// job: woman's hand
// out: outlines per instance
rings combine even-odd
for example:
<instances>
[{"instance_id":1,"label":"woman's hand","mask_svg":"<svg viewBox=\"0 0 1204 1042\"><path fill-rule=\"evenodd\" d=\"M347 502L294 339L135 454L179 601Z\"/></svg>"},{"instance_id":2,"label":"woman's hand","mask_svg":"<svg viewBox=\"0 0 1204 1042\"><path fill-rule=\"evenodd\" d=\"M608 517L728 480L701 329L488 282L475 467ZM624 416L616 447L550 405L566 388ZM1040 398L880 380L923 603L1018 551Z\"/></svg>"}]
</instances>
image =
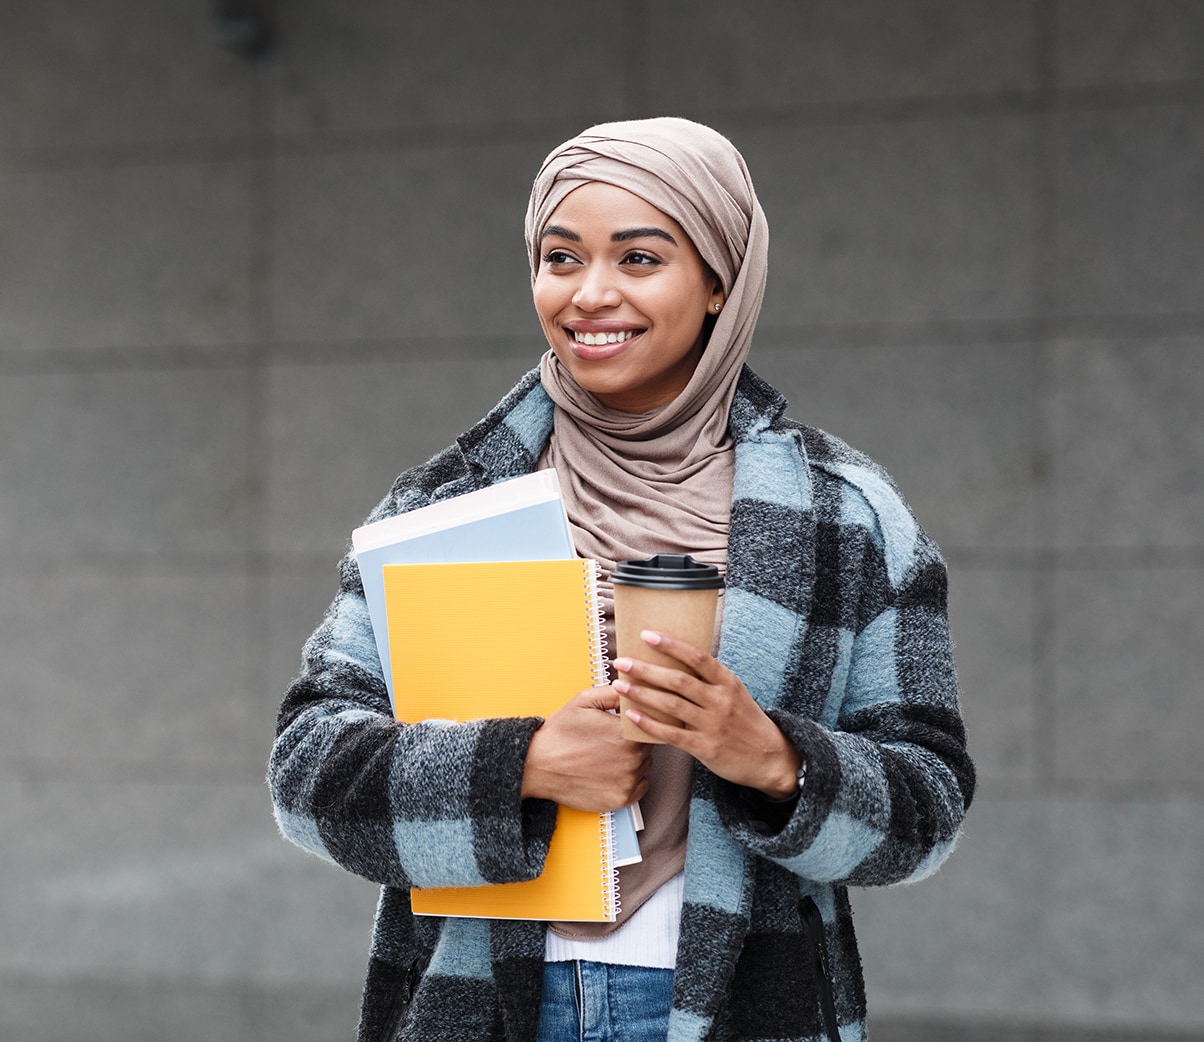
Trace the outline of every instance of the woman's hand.
<instances>
[{"instance_id":1,"label":"woman's hand","mask_svg":"<svg viewBox=\"0 0 1204 1042\"><path fill-rule=\"evenodd\" d=\"M588 811L614 811L638 801L648 790L647 774L651 763L651 750L648 745L627 740L620 736L620 719L612 710L619 708L618 695L611 686L582 691L546 720L535 733L529 746L521 786L521 796L549 799L562 805Z\"/></svg>"},{"instance_id":2,"label":"woman's hand","mask_svg":"<svg viewBox=\"0 0 1204 1042\"><path fill-rule=\"evenodd\" d=\"M718 776L736 784L755 789L774 799L784 799L796 791L800 756L771 718L760 708L739 678L712 656L693 645L661 633L646 630L640 634L646 643L681 663L693 673L626 658L616 659L615 666L621 677L612 686L633 703L626 716L650 736L684 750ZM664 723L639 710L650 709L681 722L677 725Z\"/></svg>"}]
</instances>

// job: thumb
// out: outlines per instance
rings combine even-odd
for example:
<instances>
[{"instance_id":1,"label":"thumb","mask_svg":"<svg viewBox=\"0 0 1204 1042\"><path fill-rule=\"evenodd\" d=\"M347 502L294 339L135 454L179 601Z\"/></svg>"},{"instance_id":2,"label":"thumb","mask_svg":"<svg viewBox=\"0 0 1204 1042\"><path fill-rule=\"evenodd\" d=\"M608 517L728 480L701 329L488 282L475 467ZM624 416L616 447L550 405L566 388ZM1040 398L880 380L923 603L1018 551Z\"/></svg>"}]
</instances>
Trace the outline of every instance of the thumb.
<instances>
[{"instance_id":1,"label":"thumb","mask_svg":"<svg viewBox=\"0 0 1204 1042\"><path fill-rule=\"evenodd\" d=\"M619 706L619 696L612 686L606 686L590 689L582 693L582 706L603 710L617 710Z\"/></svg>"}]
</instances>

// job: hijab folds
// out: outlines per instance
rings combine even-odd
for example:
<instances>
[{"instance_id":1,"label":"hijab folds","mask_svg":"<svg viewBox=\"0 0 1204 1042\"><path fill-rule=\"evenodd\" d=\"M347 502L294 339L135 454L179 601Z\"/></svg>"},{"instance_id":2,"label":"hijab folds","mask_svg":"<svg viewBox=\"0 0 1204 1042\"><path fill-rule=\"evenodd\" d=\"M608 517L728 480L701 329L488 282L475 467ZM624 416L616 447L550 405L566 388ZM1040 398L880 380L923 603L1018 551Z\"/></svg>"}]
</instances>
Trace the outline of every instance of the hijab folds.
<instances>
[{"instance_id":1,"label":"hijab folds","mask_svg":"<svg viewBox=\"0 0 1204 1042\"><path fill-rule=\"evenodd\" d=\"M632 192L679 223L722 284L726 298L692 379L674 401L649 413L629 414L608 408L574 380L550 349L541 360L541 383L557 406L554 433L546 460L559 474L579 554L598 559L607 570L620 560L661 552L689 552L712 563L725 564L733 463L727 425L730 406L760 308L767 274L768 227L742 156L724 136L704 126L678 117L600 124L561 145L547 157L534 182L525 224L533 283L541 263L540 236L557 206L574 189L591 182L603 182Z\"/></svg>"}]
</instances>

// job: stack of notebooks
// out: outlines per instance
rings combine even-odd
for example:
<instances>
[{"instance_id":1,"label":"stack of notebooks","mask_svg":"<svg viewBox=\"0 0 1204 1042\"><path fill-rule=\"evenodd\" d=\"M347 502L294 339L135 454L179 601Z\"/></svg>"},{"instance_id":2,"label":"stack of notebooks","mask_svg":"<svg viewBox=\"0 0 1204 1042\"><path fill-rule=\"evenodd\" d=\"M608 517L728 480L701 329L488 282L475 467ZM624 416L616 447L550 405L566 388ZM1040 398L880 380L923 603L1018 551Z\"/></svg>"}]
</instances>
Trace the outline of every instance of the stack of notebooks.
<instances>
[{"instance_id":1,"label":"stack of notebooks","mask_svg":"<svg viewBox=\"0 0 1204 1042\"><path fill-rule=\"evenodd\" d=\"M398 721L437 719L460 721L507 716L548 716L581 690L608 682L595 582L596 563L576 557L555 472L549 469L358 528L352 538L383 669ZM614 921L618 911L618 866L640 860L633 810L599 814L560 807L544 870L535 880L478 887L417 889L412 892L412 909L419 914L572 921Z\"/></svg>"}]
</instances>

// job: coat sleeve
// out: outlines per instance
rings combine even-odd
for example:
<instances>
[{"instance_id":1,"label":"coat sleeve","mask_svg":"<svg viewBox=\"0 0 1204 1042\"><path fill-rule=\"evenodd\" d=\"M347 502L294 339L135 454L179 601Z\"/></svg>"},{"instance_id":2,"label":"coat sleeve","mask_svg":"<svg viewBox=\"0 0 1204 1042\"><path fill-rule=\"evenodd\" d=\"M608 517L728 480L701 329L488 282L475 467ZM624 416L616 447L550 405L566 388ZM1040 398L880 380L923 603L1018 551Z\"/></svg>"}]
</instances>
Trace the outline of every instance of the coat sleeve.
<instances>
[{"instance_id":1,"label":"coat sleeve","mask_svg":"<svg viewBox=\"0 0 1204 1042\"><path fill-rule=\"evenodd\" d=\"M840 649L825 668L822 687L834 693L818 718L776 707L768 712L800 753L806 766L805 782L794 807L766 815L747 791L719 782L718 802L724 823L741 843L808 880L845 885L887 885L918 880L935 872L954 848L975 787L974 767L967 753L947 616L947 575L939 551L887 486L878 488L886 503L856 494L863 521L851 526L846 520L857 513L846 490L842 511L844 518L819 584L826 590L843 589L837 599L849 606L833 644ZM883 513L903 519L898 525L883 522Z\"/></svg>"},{"instance_id":2,"label":"coat sleeve","mask_svg":"<svg viewBox=\"0 0 1204 1042\"><path fill-rule=\"evenodd\" d=\"M307 850L370 880L398 887L463 886L533 879L542 869L555 820L555 804L519 798L527 745L541 721L537 718L496 719L457 724L431 721L408 726L393 718L356 562L350 553L341 563L340 589L320 626L305 645L302 671L284 695L268 769L268 781L277 822L284 836Z\"/></svg>"}]
</instances>

